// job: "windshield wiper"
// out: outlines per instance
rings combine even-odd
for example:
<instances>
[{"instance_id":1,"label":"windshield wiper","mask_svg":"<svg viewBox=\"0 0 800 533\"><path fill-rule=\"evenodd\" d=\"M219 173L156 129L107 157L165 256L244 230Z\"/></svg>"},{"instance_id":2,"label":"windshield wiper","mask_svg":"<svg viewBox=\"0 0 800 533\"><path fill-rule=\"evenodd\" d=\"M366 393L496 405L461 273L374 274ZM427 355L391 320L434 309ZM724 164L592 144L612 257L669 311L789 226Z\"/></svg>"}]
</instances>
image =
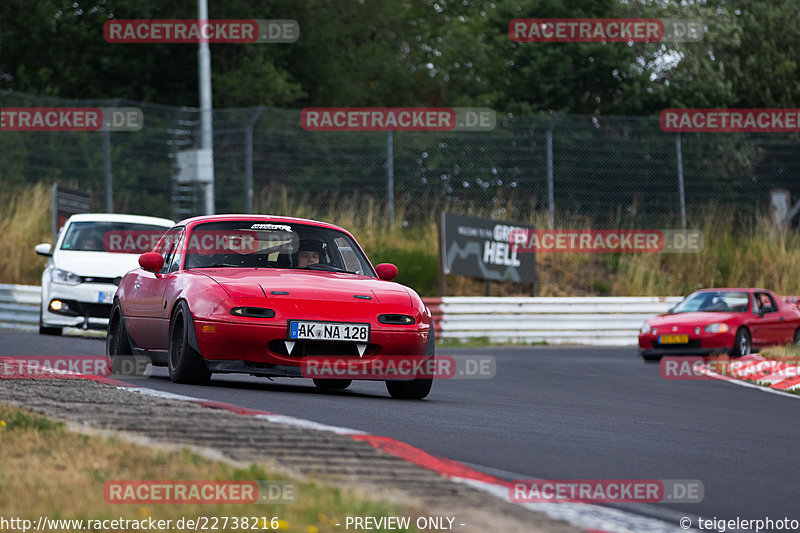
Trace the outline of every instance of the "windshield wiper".
<instances>
[{"instance_id":1,"label":"windshield wiper","mask_svg":"<svg viewBox=\"0 0 800 533\"><path fill-rule=\"evenodd\" d=\"M313 270L319 270L323 271L336 272L356 274L355 272L349 271L335 266L318 263L314 263L303 268Z\"/></svg>"},{"instance_id":2,"label":"windshield wiper","mask_svg":"<svg viewBox=\"0 0 800 533\"><path fill-rule=\"evenodd\" d=\"M227 263L213 263L215 264L197 266L192 268L210 268L229 267L238 268L241 266L239 265L235 265Z\"/></svg>"}]
</instances>

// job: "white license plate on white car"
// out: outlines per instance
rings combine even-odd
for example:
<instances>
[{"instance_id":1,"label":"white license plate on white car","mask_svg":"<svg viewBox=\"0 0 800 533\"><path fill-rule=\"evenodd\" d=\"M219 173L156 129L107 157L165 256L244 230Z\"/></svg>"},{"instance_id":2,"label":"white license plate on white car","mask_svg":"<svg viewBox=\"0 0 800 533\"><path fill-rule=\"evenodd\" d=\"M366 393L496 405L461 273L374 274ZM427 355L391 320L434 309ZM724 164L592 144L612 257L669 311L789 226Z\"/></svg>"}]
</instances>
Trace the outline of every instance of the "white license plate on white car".
<instances>
[{"instance_id":1,"label":"white license plate on white car","mask_svg":"<svg viewBox=\"0 0 800 533\"><path fill-rule=\"evenodd\" d=\"M288 335L290 339L345 341L364 343L368 343L370 330L369 324L352 323L319 322L309 321L290 321Z\"/></svg>"},{"instance_id":2,"label":"white license plate on white car","mask_svg":"<svg viewBox=\"0 0 800 533\"><path fill-rule=\"evenodd\" d=\"M98 303L112 303L114 297L115 291L98 291Z\"/></svg>"}]
</instances>

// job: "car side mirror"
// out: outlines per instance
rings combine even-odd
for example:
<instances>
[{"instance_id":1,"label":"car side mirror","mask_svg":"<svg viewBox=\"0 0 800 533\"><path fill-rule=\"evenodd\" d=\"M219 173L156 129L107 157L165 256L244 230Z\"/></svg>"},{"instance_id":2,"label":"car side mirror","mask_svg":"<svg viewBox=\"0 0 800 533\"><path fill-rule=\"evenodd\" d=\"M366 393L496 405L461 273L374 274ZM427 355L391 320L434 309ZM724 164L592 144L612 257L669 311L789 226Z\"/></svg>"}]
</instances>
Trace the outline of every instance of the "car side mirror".
<instances>
[{"instance_id":1,"label":"car side mirror","mask_svg":"<svg viewBox=\"0 0 800 533\"><path fill-rule=\"evenodd\" d=\"M34 249L37 254L48 257L52 257L53 253L52 252L52 248L51 244L47 243L42 243L35 246Z\"/></svg>"},{"instance_id":2,"label":"car side mirror","mask_svg":"<svg viewBox=\"0 0 800 533\"><path fill-rule=\"evenodd\" d=\"M144 270L152 272L157 272L161 270L164 263L164 259L161 254L154 252L147 252L139 256L139 264Z\"/></svg>"},{"instance_id":3,"label":"car side mirror","mask_svg":"<svg viewBox=\"0 0 800 533\"><path fill-rule=\"evenodd\" d=\"M398 268L394 264L388 263L380 263L375 268L379 278L383 280L390 281L395 278L398 274Z\"/></svg>"},{"instance_id":4,"label":"car side mirror","mask_svg":"<svg viewBox=\"0 0 800 533\"><path fill-rule=\"evenodd\" d=\"M762 307L759 309L759 313L758 313L760 318L763 318L765 314L765 309L766 308Z\"/></svg>"}]
</instances>

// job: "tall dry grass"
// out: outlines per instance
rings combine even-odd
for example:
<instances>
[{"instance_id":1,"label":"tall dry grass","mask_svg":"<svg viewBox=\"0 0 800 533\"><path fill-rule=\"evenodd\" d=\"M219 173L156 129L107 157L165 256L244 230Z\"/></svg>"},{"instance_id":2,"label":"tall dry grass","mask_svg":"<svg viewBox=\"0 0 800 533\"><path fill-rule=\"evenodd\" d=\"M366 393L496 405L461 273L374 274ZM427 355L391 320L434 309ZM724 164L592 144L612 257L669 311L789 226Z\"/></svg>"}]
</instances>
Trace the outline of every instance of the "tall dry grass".
<instances>
[{"instance_id":1,"label":"tall dry grass","mask_svg":"<svg viewBox=\"0 0 800 533\"><path fill-rule=\"evenodd\" d=\"M792 229L778 230L767 216L744 222L735 220L733 212L712 206L703 213L690 216L687 227L703 232L704 246L701 252L690 254L630 254L620 258L619 265L613 275L613 293L648 295L684 294L703 287L746 286L762 287L774 290L779 294L800 294L800 233Z\"/></svg>"},{"instance_id":2,"label":"tall dry grass","mask_svg":"<svg viewBox=\"0 0 800 533\"><path fill-rule=\"evenodd\" d=\"M584 295L682 295L701 287L758 286L774 290L780 294L800 294L800 234L795 229L777 230L767 216L746 222L736 219L731 210L711 205L699 212L689 213L688 227L703 233L704 246L701 252L692 254L585 254L541 253L537 255L537 295L548 296ZM405 223L406 205L397 205L394 220L390 221L384 205L371 198L334 197L325 202L335 207L315 208L315 197L290 194L287 189L263 191L255 199L256 213L288 215L330 222L350 230L374 262L394 262L400 269L399 282L410 285L423 295L438 296L438 230L439 206L430 206L430 216L421 222ZM7 251L0 258L0 283L38 283L45 261L33 253L34 244L50 241L50 193L47 187L38 185L13 191L0 192L0 230ZM486 282L456 276L447 276L447 295L483 295L486 290ZM520 211L506 205L492 208L470 207L463 212L475 216L505 220L505 213ZM530 285L515 283L491 283L492 295L531 295ZM587 229L591 227L588 218L570 214L556 216L555 228ZM530 209L525 216L514 220L541 228L551 227L547 212ZM614 219L616 228L636 228L635 223L619 214Z\"/></svg>"},{"instance_id":3,"label":"tall dry grass","mask_svg":"<svg viewBox=\"0 0 800 533\"><path fill-rule=\"evenodd\" d=\"M40 284L41 275L46 259L35 254L33 249L35 245L44 242L53 242L50 222L51 218L51 195L50 188L42 184L5 191L0 191L0 243L4 250L0 256L0 283Z\"/></svg>"}]
</instances>

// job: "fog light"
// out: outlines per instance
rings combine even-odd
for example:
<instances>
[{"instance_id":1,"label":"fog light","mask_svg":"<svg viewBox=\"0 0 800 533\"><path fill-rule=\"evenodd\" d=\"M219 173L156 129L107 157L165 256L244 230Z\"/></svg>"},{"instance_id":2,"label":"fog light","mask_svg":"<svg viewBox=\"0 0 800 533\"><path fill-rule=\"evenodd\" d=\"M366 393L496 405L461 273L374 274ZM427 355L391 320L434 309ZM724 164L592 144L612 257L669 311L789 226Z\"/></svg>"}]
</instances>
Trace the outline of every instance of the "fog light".
<instances>
[{"instance_id":1,"label":"fog light","mask_svg":"<svg viewBox=\"0 0 800 533\"><path fill-rule=\"evenodd\" d=\"M68 307L59 300L52 300L50 304L50 308L55 311L60 311L63 307L65 308Z\"/></svg>"}]
</instances>

